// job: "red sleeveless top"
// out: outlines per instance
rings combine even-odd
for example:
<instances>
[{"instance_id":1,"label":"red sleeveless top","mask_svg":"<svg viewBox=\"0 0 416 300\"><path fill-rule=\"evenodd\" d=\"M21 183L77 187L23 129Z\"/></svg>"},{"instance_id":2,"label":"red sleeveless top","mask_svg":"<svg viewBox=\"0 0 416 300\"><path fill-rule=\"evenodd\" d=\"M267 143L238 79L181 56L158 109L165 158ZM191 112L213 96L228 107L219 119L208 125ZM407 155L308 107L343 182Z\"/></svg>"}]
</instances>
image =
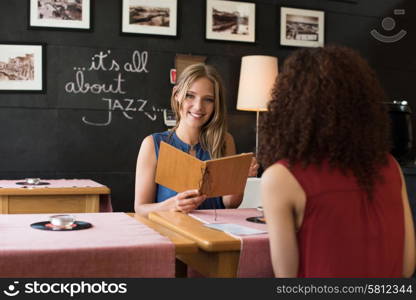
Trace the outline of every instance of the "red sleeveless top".
<instances>
[{"instance_id":1,"label":"red sleeveless top","mask_svg":"<svg viewBox=\"0 0 416 300\"><path fill-rule=\"evenodd\" d=\"M277 162L288 168L300 184L306 195L306 203L303 222L297 234L299 253L299 277L402 277L402 271L404 244L404 216L401 195L401 177L394 159L389 155L388 164L381 169L383 180L375 184L373 200L369 200L366 193L358 186L355 177L351 175L343 175L339 170L331 170L326 162L320 166L312 165L304 169L298 165L290 167L286 161Z\"/></svg>"}]
</instances>

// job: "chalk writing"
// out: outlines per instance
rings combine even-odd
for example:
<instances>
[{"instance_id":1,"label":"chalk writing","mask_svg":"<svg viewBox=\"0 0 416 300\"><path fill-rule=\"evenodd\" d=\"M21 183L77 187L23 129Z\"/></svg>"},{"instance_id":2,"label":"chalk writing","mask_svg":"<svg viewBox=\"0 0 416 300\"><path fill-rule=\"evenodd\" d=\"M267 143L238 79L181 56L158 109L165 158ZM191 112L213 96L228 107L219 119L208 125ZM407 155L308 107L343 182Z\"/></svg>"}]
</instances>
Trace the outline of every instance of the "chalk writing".
<instances>
[{"instance_id":1,"label":"chalk writing","mask_svg":"<svg viewBox=\"0 0 416 300\"><path fill-rule=\"evenodd\" d=\"M142 112L146 117L152 121L155 121L157 118L156 112L163 112L163 109L158 109L153 105L150 110L146 108L148 101L143 99L132 99L126 98L121 100L108 98L102 98L101 100L108 102L108 110L106 120L103 122L94 122L87 120L87 117L85 116L82 117L82 121L88 125L97 126L106 126L111 124L113 111L120 110L124 116L128 119L133 119L132 114L127 112Z\"/></svg>"},{"instance_id":2,"label":"chalk writing","mask_svg":"<svg viewBox=\"0 0 416 300\"><path fill-rule=\"evenodd\" d=\"M141 53L137 51L134 51L132 57L132 62L130 63L126 63L124 66L124 70L127 72L144 72L148 73L148 71L146 68L148 55L146 51Z\"/></svg>"},{"instance_id":3,"label":"chalk writing","mask_svg":"<svg viewBox=\"0 0 416 300\"><path fill-rule=\"evenodd\" d=\"M102 50L98 54L94 54L91 58L91 62L88 71L100 71L98 70L106 71L120 71L120 65L115 59L111 59L111 64L110 68L105 66L108 65L109 58L108 58L112 51L108 50L105 54ZM135 72L139 73L143 72L147 73L150 72L146 69L148 58L148 52L146 51L141 52L136 50L132 53L131 62L126 62L124 65L124 71L129 72Z\"/></svg>"},{"instance_id":4,"label":"chalk writing","mask_svg":"<svg viewBox=\"0 0 416 300\"><path fill-rule=\"evenodd\" d=\"M68 82L65 86L65 91L69 93L75 93L73 94L81 93L85 94L89 92L95 94L107 93L120 94L125 94L126 92L122 90L122 84L125 80L122 77L121 73L118 73L117 78L112 79L117 83L115 87L113 84L100 84L96 83L92 84L85 81L84 72L79 69L76 73L74 82Z\"/></svg>"},{"instance_id":5,"label":"chalk writing","mask_svg":"<svg viewBox=\"0 0 416 300\"><path fill-rule=\"evenodd\" d=\"M132 120L134 113L141 113L151 121L157 120L158 113L163 111L163 109L157 108L153 105L149 105L150 99L138 99L131 97L127 97L126 82L125 75L129 73L149 73L147 67L149 55L147 51L142 51L134 50L129 61L125 62L121 62L111 55L111 50L101 51L92 55L88 66L74 67L74 79L65 83L64 89L67 93L74 94L90 94L99 95L106 94L101 100L107 102L106 119L102 122L91 121L87 116L83 116L82 120L85 124L93 126L107 126L111 124L112 120L112 115L114 111L121 111L123 116L127 119ZM86 72L115 72L111 82L101 83L103 82L87 82ZM113 98L107 97L111 95L121 95L122 97Z\"/></svg>"}]
</instances>

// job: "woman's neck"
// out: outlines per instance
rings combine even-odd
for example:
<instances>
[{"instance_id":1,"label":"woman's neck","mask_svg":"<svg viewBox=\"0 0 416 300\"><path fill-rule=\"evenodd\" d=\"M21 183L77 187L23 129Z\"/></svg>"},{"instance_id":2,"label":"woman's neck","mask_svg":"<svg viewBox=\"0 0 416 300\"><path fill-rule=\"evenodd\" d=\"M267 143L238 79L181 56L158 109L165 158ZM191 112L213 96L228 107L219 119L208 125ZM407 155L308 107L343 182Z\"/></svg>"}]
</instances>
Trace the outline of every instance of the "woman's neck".
<instances>
[{"instance_id":1,"label":"woman's neck","mask_svg":"<svg viewBox=\"0 0 416 300\"><path fill-rule=\"evenodd\" d=\"M176 133L180 140L181 140L187 144L191 145L191 146L196 144L199 143L199 138L200 132L199 128L184 128L180 123L177 129L176 128Z\"/></svg>"}]
</instances>

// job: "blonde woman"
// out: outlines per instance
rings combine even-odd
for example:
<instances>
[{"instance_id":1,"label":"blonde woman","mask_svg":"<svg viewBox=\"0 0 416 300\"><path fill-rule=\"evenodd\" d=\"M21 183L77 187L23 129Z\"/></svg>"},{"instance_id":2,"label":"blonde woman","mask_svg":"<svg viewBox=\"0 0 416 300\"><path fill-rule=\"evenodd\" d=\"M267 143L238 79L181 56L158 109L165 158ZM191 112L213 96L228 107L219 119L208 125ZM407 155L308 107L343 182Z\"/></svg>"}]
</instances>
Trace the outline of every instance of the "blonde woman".
<instances>
[{"instance_id":1,"label":"blonde woman","mask_svg":"<svg viewBox=\"0 0 416 300\"><path fill-rule=\"evenodd\" d=\"M160 144L163 141L202 160L207 160L235 154L236 150L233 138L227 131L226 120L226 103L221 79L217 71L211 66L203 64L197 64L187 67L181 74L176 85L173 89L171 99L171 106L175 114L177 123L173 130L150 135L143 140L137 159L135 190L135 211L146 216L149 212L167 210L187 213L196 209L208 209L235 208L240 205L243 195L229 195L221 197L209 198L195 190L190 190L179 193L157 184L154 181ZM254 160L250 168L249 177L257 174L258 165Z\"/></svg>"}]
</instances>

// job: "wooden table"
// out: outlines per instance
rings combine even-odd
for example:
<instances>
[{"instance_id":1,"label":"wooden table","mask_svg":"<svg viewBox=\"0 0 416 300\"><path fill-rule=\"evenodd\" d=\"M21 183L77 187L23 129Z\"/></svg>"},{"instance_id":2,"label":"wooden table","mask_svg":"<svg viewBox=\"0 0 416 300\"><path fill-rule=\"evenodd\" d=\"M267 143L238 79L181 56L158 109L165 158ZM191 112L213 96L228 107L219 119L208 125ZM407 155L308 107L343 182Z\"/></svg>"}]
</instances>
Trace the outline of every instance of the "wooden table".
<instances>
[{"instance_id":1,"label":"wooden table","mask_svg":"<svg viewBox=\"0 0 416 300\"><path fill-rule=\"evenodd\" d=\"M203 275L207 277L236 277L241 244L240 240L232 237L226 233L205 227L201 222L185 214L177 212L153 212L148 215L150 220L195 242L199 246L199 251L195 253L178 253L177 258Z\"/></svg>"},{"instance_id":2,"label":"wooden table","mask_svg":"<svg viewBox=\"0 0 416 300\"><path fill-rule=\"evenodd\" d=\"M110 189L91 180L83 180L82 182L90 183L90 187L76 187L70 186L71 180L65 180L65 187L59 187L59 184L53 185L47 185L30 187L18 186L13 186L10 180L0 180L0 214L7 214L57 213L86 213L99 212L100 204L99 206L100 195L110 195ZM74 180L74 183L81 182L81 180ZM51 180L41 180L44 181L53 181ZM52 180L58 182L61 180Z\"/></svg>"}]
</instances>

